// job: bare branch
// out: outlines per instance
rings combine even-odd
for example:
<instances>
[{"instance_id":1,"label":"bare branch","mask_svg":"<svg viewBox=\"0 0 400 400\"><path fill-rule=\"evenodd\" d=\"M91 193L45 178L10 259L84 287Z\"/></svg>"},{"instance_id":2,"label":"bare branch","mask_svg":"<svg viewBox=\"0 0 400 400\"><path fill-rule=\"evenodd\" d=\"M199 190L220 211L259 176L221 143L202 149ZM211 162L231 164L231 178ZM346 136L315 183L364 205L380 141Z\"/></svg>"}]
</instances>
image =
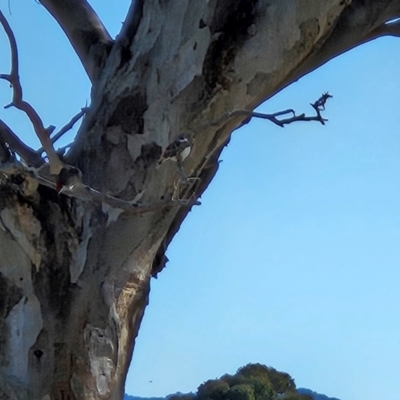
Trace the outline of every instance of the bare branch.
<instances>
[{"instance_id":1,"label":"bare branch","mask_svg":"<svg viewBox=\"0 0 400 400\"><path fill-rule=\"evenodd\" d=\"M66 165L60 173L61 177L65 171L79 171L78 175L73 176L73 182L67 180L59 191L58 182L54 182L54 176L48 176L43 169L28 168L24 167L20 162L7 163L0 164L0 173L11 180L12 176L18 175L30 184L24 186L34 187L34 190L29 191L30 196L34 192L39 184L55 190L60 194L63 194L69 197L85 201L96 204L101 204L104 210L108 210L104 206L109 207L108 212L110 212L110 208L120 212L128 212L132 214L143 214L163 208L177 205L182 206L189 207L202 204L194 198L186 200L185 202L177 201L177 199L167 199L162 201L150 203L144 203L140 202L143 192L136 195L134 199L130 201L97 191L89 186L83 184L81 180L80 171L74 167ZM24 192L27 192L25 187ZM71 176L67 178L70 180Z\"/></svg>"},{"instance_id":2,"label":"bare branch","mask_svg":"<svg viewBox=\"0 0 400 400\"><path fill-rule=\"evenodd\" d=\"M76 122L85 115L88 109L87 107L81 109L81 111L71 118L71 120L56 133L51 139L52 144L53 144L58 140L73 127ZM42 147L37 150L37 154L41 154L46 150Z\"/></svg>"},{"instance_id":3,"label":"bare branch","mask_svg":"<svg viewBox=\"0 0 400 400\"><path fill-rule=\"evenodd\" d=\"M17 45L15 37L12 30L5 17L0 9L0 21L5 31L10 43L11 51L11 71L9 75L3 74L0 75L0 78L8 81L13 87L14 93L14 97L18 98L22 98L22 88L19 81L19 61L18 56ZM5 106L10 107L11 105ZM12 81L15 80L15 82Z\"/></svg>"},{"instance_id":4,"label":"bare branch","mask_svg":"<svg viewBox=\"0 0 400 400\"><path fill-rule=\"evenodd\" d=\"M43 164L43 159L32 149L20 140L17 135L13 132L9 126L0 119L0 137L9 145L10 149L16 153L23 158L26 163L33 166L38 167Z\"/></svg>"},{"instance_id":5,"label":"bare branch","mask_svg":"<svg viewBox=\"0 0 400 400\"><path fill-rule=\"evenodd\" d=\"M57 174L63 165L53 147L50 138L50 134L55 128L52 126L45 128L40 117L33 107L27 102L23 100L23 92L19 77L19 66L17 44L12 30L2 12L0 10L0 21L9 39L11 50L11 61L12 61L10 74L1 74L0 78L9 82L13 89L13 100L6 108L13 106L22 111L28 116L41 143L47 154L53 172Z\"/></svg>"},{"instance_id":6,"label":"bare branch","mask_svg":"<svg viewBox=\"0 0 400 400\"><path fill-rule=\"evenodd\" d=\"M64 31L78 56L89 78L93 82L97 79L112 46L113 40L98 16L86 0L40 0L41 4L50 12L60 26Z\"/></svg>"},{"instance_id":7,"label":"bare branch","mask_svg":"<svg viewBox=\"0 0 400 400\"><path fill-rule=\"evenodd\" d=\"M135 214L141 214L145 213L174 204L177 199L170 199L152 203L141 203L140 200L143 195L143 192L137 194L133 200L126 200L94 189L82 182L82 173L78 168L68 165L61 170L54 188L59 194L63 194L67 196L89 202L105 204L110 207L124 211L128 211ZM190 203L191 205L200 204L194 198Z\"/></svg>"},{"instance_id":8,"label":"bare branch","mask_svg":"<svg viewBox=\"0 0 400 400\"><path fill-rule=\"evenodd\" d=\"M71 148L74 142L71 142L66 145L58 148L57 149L57 153L61 155L59 156L63 156L65 153L67 149Z\"/></svg>"},{"instance_id":9,"label":"bare branch","mask_svg":"<svg viewBox=\"0 0 400 400\"><path fill-rule=\"evenodd\" d=\"M400 16L400 6L399 1L387 0L380 1L352 1L344 9L336 23L332 25L332 30L329 34L324 36L315 48L315 52L304 58L304 62L299 65L285 80L279 88L278 92L303 76L310 73L322 65L334 58L358 46L375 39L387 35L398 36L398 29L397 22L386 23ZM276 93L271 93L271 97Z\"/></svg>"},{"instance_id":10,"label":"bare branch","mask_svg":"<svg viewBox=\"0 0 400 400\"><path fill-rule=\"evenodd\" d=\"M322 118L321 111L325 110L325 105L327 100L332 97L329 93L324 93L317 101L310 104L316 112L316 116L307 116L303 113L297 116L293 109L289 109L281 111L271 114L260 113L248 110L236 110L228 113L221 118L216 121L212 122L211 125L218 125L230 118L235 117L243 116L247 116L251 118L255 117L256 118L266 119L281 127L283 127L291 123L301 121L315 121L319 122L324 125L327 119ZM292 114L292 117L283 119L276 118L287 114Z\"/></svg>"}]
</instances>

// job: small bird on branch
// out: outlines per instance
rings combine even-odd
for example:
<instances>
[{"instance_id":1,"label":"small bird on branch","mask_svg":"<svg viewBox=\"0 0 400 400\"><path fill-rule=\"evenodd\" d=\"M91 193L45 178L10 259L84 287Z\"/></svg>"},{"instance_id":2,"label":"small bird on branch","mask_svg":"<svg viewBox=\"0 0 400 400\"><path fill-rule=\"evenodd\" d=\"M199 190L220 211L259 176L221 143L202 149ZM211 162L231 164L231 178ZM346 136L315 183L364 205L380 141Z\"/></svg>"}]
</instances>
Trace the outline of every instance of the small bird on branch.
<instances>
[{"instance_id":1,"label":"small bird on branch","mask_svg":"<svg viewBox=\"0 0 400 400\"><path fill-rule=\"evenodd\" d=\"M71 192L75 189L79 187L83 187L82 179L82 175L81 171L77 168L70 166L63 168L60 172L57 179L56 184L56 190L59 194L67 192Z\"/></svg>"},{"instance_id":2,"label":"small bird on branch","mask_svg":"<svg viewBox=\"0 0 400 400\"><path fill-rule=\"evenodd\" d=\"M191 142L189 138L184 134L180 134L176 140L169 144L162 154L158 162L159 167L164 161L171 160L177 162L183 162L189 155L191 151Z\"/></svg>"}]
</instances>

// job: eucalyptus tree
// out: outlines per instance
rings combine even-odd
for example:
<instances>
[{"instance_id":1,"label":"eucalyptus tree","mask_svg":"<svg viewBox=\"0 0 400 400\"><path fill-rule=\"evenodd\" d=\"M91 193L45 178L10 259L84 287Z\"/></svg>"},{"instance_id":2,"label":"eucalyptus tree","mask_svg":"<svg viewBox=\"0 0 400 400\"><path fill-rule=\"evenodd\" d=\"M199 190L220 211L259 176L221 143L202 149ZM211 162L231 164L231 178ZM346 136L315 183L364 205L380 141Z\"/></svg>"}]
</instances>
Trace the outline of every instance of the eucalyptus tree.
<instances>
[{"instance_id":1,"label":"eucalyptus tree","mask_svg":"<svg viewBox=\"0 0 400 400\"><path fill-rule=\"evenodd\" d=\"M133 0L117 38L112 37L87 0L40 0L41 4L55 20L68 38L91 82L91 103L58 132L44 124L39 114L23 95L18 63L18 44L4 13L0 11L0 21L10 44L11 71L1 71L1 78L11 85L9 107L17 107L29 120L43 147L32 150L9 124L0 119L0 399L121 399L135 340L149 296L151 278L162 270L166 262L165 251L191 208L199 204L199 198L217 172L219 156L231 133L251 118L260 117L281 126L299 120L326 122L321 114L330 94L324 94L312 104L314 109L310 117L288 109L268 115L253 113L254 108L287 86L331 59L361 44L384 35L400 36L400 0L291 0L287 1L247 0ZM56 141L82 116L82 124L69 150L57 149Z\"/></svg>"}]
</instances>

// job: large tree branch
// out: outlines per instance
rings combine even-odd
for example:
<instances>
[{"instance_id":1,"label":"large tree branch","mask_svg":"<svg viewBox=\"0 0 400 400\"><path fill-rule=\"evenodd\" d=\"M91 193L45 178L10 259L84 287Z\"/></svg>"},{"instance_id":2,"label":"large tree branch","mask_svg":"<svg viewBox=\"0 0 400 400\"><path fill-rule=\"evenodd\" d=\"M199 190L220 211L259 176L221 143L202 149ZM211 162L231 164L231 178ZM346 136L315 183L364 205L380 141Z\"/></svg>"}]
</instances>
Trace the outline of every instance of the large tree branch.
<instances>
[{"instance_id":1,"label":"large tree branch","mask_svg":"<svg viewBox=\"0 0 400 400\"><path fill-rule=\"evenodd\" d=\"M398 21L389 24L388 21L400 17L400 1L396 0L372 1L354 0L349 4L333 27L331 32L318 43L314 51L310 56L305 58L303 63L289 75L279 90L281 90L296 80L318 68L332 59L360 45L380 37L388 35L396 36L400 36L400 25Z\"/></svg>"},{"instance_id":2,"label":"large tree branch","mask_svg":"<svg viewBox=\"0 0 400 400\"><path fill-rule=\"evenodd\" d=\"M395 20L397 21L385 23L379 26L368 35L370 38L369 40L376 39L374 38L385 36L389 36L400 37L400 20Z\"/></svg>"},{"instance_id":3,"label":"large tree branch","mask_svg":"<svg viewBox=\"0 0 400 400\"><path fill-rule=\"evenodd\" d=\"M105 60L109 53L113 40L98 16L86 0L41 0L41 4L49 11L64 31L81 61L89 78L93 82L98 78Z\"/></svg>"}]
</instances>

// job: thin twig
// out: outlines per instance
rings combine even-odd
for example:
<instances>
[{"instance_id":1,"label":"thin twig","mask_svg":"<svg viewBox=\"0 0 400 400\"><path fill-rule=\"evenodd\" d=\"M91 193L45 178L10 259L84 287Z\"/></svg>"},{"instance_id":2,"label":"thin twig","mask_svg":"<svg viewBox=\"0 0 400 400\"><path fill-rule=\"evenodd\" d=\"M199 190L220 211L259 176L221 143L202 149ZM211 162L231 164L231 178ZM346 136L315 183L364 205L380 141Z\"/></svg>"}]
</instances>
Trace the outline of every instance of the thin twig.
<instances>
[{"instance_id":1,"label":"thin twig","mask_svg":"<svg viewBox=\"0 0 400 400\"><path fill-rule=\"evenodd\" d=\"M183 162L182 157L180 153L177 153L176 157L177 159L176 163L177 163L178 170L179 176L181 181L186 181L187 179L186 173L184 171L183 166Z\"/></svg>"},{"instance_id":2,"label":"thin twig","mask_svg":"<svg viewBox=\"0 0 400 400\"><path fill-rule=\"evenodd\" d=\"M57 148L57 153L62 156L64 155L66 150L69 148L71 148L74 142L71 142L66 145L59 148Z\"/></svg>"},{"instance_id":3,"label":"thin twig","mask_svg":"<svg viewBox=\"0 0 400 400\"><path fill-rule=\"evenodd\" d=\"M8 108L13 106L22 111L28 116L39 139L48 156L52 172L57 175L63 165L55 150L54 149L50 139L50 135L53 131L55 127L51 126L45 128L40 117L33 107L27 102L23 100L23 93L19 75L19 66L18 53L16 41L14 34L3 13L0 10L0 21L6 33L10 43L11 53L11 70L10 74L1 74L0 79L4 79L10 83L13 89L13 98L11 103L4 108Z\"/></svg>"},{"instance_id":4,"label":"thin twig","mask_svg":"<svg viewBox=\"0 0 400 400\"><path fill-rule=\"evenodd\" d=\"M143 203L135 199L142 196L142 192L131 201L116 197L109 194L100 192L78 181L74 183L76 184L63 188L59 193L67 196L89 202L106 204L115 209L119 209L123 211L127 211L134 214L141 214L153 211L173 204L176 199L170 199L152 203ZM194 200L193 205L197 204Z\"/></svg>"},{"instance_id":5,"label":"thin twig","mask_svg":"<svg viewBox=\"0 0 400 400\"><path fill-rule=\"evenodd\" d=\"M85 107L81 109L81 111L71 118L72 119L55 134L51 138L51 143L53 144L58 140L73 127L75 123L79 121L86 113L89 107ZM43 146L37 150L37 154L42 154L45 150Z\"/></svg>"},{"instance_id":6,"label":"thin twig","mask_svg":"<svg viewBox=\"0 0 400 400\"><path fill-rule=\"evenodd\" d=\"M143 191L139 193L131 200L126 200L97 190L83 183L82 178L82 172L77 168L67 164L61 171L55 184L55 189L58 193L87 202L105 204L115 209L134 212L138 214L154 210L172 203L174 199L165 200L160 202L150 203L147 204L140 201L144 193Z\"/></svg>"},{"instance_id":7,"label":"thin twig","mask_svg":"<svg viewBox=\"0 0 400 400\"><path fill-rule=\"evenodd\" d=\"M183 169L183 163L180 154L178 154L177 157L178 177L174 184L174 188L172 196L172 201L177 202L182 205L186 205L190 203L193 205L200 205L201 203L197 201L195 196L196 190L195 186L192 182L197 182L201 180L199 177L187 177L187 176ZM181 198L182 185L184 188L185 184L187 187L186 193L191 189L193 189L188 198ZM192 188L195 187L195 189Z\"/></svg>"},{"instance_id":8,"label":"thin twig","mask_svg":"<svg viewBox=\"0 0 400 400\"><path fill-rule=\"evenodd\" d=\"M75 123L79 121L86 113L88 111L88 107L85 107L81 109L81 111L71 118L71 120L56 133L51 139L51 140L53 144L58 140L67 132L73 127Z\"/></svg>"},{"instance_id":9,"label":"thin twig","mask_svg":"<svg viewBox=\"0 0 400 400\"><path fill-rule=\"evenodd\" d=\"M141 193L131 201L122 199L111 195L100 192L79 182L75 186L59 192L69 197L98 204L106 204L112 208L117 209L139 215L172 205L176 202L172 199L167 199L162 201L151 203L145 203L135 200L143 195ZM43 185L52 189L56 190L56 182L52 181L53 178L46 175L42 175L41 169L29 168L24 167L21 163L17 162L5 163L0 165L0 173L9 179L14 175L18 175L22 177L27 181L34 181L38 184ZM197 200L191 200L186 203L180 203L180 205L189 206L201 204Z\"/></svg>"}]
</instances>

